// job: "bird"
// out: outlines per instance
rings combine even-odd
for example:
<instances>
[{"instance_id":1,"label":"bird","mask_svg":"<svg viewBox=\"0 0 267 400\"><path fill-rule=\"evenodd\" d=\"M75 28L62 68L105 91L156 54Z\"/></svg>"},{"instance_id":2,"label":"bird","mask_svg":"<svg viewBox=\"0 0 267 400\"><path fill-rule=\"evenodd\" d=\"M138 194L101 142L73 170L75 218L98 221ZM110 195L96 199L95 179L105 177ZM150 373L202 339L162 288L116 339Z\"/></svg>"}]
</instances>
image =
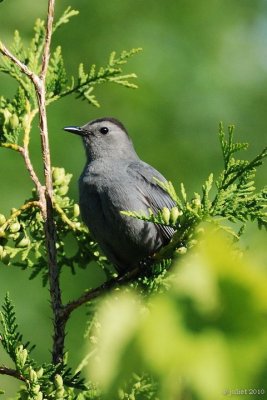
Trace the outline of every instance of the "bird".
<instances>
[{"instance_id":1,"label":"bird","mask_svg":"<svg viewBox=\"0 0 267 400\"><path fill-rule=\"evenodd\" d=\"M141 266L144 260L149 260L159 249L170 241L175 231L172 227L127 216L120 211L133 211L149 215L149 211L156 214L165 207L170 209L176 205L170 196L157 182L166 182L165 177L153 167L140 159L136 152L132 141L124 125L118 120L112 117L105 117L92 120L82 126L66 126L64 130L81 136L86 154L86 162L79 179L79 203L82 221L89 227L89 231L107 258L114 266L117 272L121 275Z\"/></svg>"}]
</instances>

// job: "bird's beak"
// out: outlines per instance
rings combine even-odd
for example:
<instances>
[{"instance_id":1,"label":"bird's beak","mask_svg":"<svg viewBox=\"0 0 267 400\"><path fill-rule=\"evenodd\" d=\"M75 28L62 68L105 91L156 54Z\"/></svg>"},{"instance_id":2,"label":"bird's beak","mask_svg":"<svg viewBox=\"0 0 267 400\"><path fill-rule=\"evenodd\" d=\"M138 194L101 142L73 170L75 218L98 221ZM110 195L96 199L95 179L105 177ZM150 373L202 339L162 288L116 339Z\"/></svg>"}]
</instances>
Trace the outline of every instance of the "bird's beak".
<instances>
[{"instance_id":1,"label":"bird's beak","mask_svg":"<svg viewBox=\"0 0 267 400\"><path fill-rule=\"evenodd\" d=\"M82 128L77 126L68 126L63 128L64 130L81 136L85 136L86 134Z\"/></svg>"}]
</instances>

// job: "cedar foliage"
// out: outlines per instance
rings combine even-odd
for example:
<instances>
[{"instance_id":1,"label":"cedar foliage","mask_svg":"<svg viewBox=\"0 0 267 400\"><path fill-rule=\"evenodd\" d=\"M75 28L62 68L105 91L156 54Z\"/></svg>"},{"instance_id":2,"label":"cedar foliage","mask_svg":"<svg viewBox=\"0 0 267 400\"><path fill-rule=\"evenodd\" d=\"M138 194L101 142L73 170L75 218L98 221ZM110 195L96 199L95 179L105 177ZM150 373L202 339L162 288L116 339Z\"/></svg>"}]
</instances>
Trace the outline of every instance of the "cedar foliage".
<instances>
[{"instance_id":1,"label":"cedar foliage","mask_svg":"<svg viewBox=\"0 0 267 400\"><path fill-rule=\"evenodd\" d=\"M204 183L201 191L190 198L182 183L178 194L171 182L164 183L157 181L156 183L169 193L176 204L171 210L164 208L156 213L151 210L148 215L136 210L121 210L126 216L173 227L176 232L171 242L144 265L144 269L131 284L145 298L169 289L169 272L174 260L181 258L194 247L203 229L199 225L207 223L230 234L237 241L243 233L245 226L249 221L256 222L261 230L267 228L266 208L267 198L267 187L257 191L254 183L255 175L267 155L267 147L251 161L236 158L240 151L247 149L249 144L234 142L234 127L230 126L226 134L220 123L219 135L224 167L219 177L215 180L212 173ZM21 380L22 386L16 397L22 400L62 399L93 400L102 398L101 388L80 376L80 371L74 372L69 368L66 356L61 363L39 364L31 357L31 352L34 347L24 340L16 321L15 308L7 293L3 303L1 315L2 326L0 339L1 345L9 357L12 367L0 366L0 373ZM29 271L29 279L34 279L41 273L44 287L48 281L47 249L45 245L44 223L39 204L38 190L34 188L28 199L21 205L14 204L9 215L0 214L0 260L3 264L18 267ZM114 275L112 267L101 253L97 244L79 218L79 207L68 195L69 184L72 176L63 169L54 167L52 171L53 183L53 202L54 216L57 232L57 259L59 271L68 266L74 273L78 267L85 268L92 262L96 262L105 272L108 279ZM100 67L93 65L87 70L80 63L76 77L69 76L65 67L62 50L59 45L50 57L46 81L46 107L64 97L72 94L96 107L100 106L95 93L98 85L109 83L119 84L127 88L138 88L133 81L136 77L135 73L124 74L123 67L130 58L142 49L134 49L120 53L112 52L104 66ZM17 81L17 90L13 98L0 97L0 147L22 153L28 145L33 120L38 114L38 103L33 83L11 59L3 55L1 59L0 72L10 76ZM41 64L45 43L46 25L44 20L36 19L33 36L29 46L24 44L17 30L11 47L13 55L29 69L37 75L41 73ZM133 371L132 378L128 379L127 388L119 389L116 396L122 399L155 399L158 385L148 373L138 374ZM53 34L79 12L68 7L60 18L53 25ZM89 302L90 308L88 314L88 335L97 324L97 303ZM76 253L70 257L66 251L66 235L72 235L76 243ZM115 277L113 287L121 286L121 281ZM0 51L4 47L0 41ZM105 293L105 285L100 294ZM238 229L233 229L234 223Z\"/></svg>"}]
</instances>

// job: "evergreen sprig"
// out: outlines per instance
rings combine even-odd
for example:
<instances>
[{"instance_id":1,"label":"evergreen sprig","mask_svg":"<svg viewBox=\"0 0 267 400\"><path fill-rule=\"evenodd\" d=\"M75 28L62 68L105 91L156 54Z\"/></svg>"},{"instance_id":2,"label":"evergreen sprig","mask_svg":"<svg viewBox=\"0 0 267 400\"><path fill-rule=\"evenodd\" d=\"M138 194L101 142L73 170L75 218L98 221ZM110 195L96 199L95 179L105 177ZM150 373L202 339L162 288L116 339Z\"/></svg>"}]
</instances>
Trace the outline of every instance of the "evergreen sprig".
<instances>
[{"instance_id":1,"label":"evergreen sprig","mask_svg":"<svg viewBox=\"0 0 267 400\"><path fill-rule=\"evenodd\" d=\"M16 320L16 315L14 307L7 293L0 314L2 327L1 331L0 342L7 353L15 365L15 370L7 369L11 376L11 370L14 377L22 381L24 384L20 391L20 398L29 400L56 399L60 400L65 399L75 399L77 395L76 390L89 390L80 376L80 372L73 373L66 363L57 365L51 364L45 364L39 365L29 356L34 346L30 346L29 342L23 344L23 339Z\"/></svg>"},{"instance_id":2,"label":"evergreen sprig","mask_svg":"<svg viewBox=\"0 0 267 400\"><path fill-rule=\"evenodd\" d=\"M125 215L158 224L170 226L176 230L171 242L148 260L144 260L142 276L138 267L123 276L114 276L112 268L100 251L97 244L79 218L79 206L68 196L69 184L72 176L62 168L50 168L50 160L46 112L46 106L72 93L98 108L99 104L94 92L97 85L105 83L114 83L130 88L138 87L133 82L137 75L124 73L123 67L131 56L139 52L139 48L117 54L112 52L106 65L98 67L94 64L87 69L80 63L76 77L69 76L65 68L61 47L57 46L53 52L50 48L51 36L79 12L68 7L57 21L53 23L54 1L49 0L47 22L37 18L34 28L33 38L27 47L16 30L11 52L0 42L1 61L0 71L17 80L17 90L13 98L0 97L0 146L17 151L23 158L27 169L35 187L29 199L18 208L12 208L9 216L0 215L0 261L29 270L31 279L41 274L45 285L49 280L54 333L53 338L53 362L39 365L32 357L30 343L25 343L17 323L14 307L7 294L1 314L2 327L0 335L0 343L14 365L14 369L0 365L0 373L12 376L23 383L17 398L21 400L99 400L103 398L100 388L93 382L86 384L80 375L80 369L75 373L69 368L64 349L65 326L73 310L90 300L88 333L97 324L95 299L114 288L118 289L136 277L136 281L129 283L131 287L137 288L145 295L169 289L168 272L174 257L185 254L192 247L203 230L197 226L203 221L212 222L222 229L227 230L238 238L243 228L236 233L228 224L233 222L245 225L250 220L256 220L259 226L267 228L266 211L267 188L257 191L254 184L255 173L267 155L266 148L250 162L235 158L237 152L248 149L248 143L233 143L234 128L230 126L227 135L220 124L219 137L223 155L224 169L214 184L212 173L203 184L201 194L197 193L190 199L182 183L178 195L172 183L155 180L174 200L175 206L170 209L166 207L156 212L151 210L146 214L135 211L122 211ZM106 273L107 281L98 287L88 290L77 299L65 304L62 303L59 277L63 267L68 267L74 273L78 267L84 268L94 260ZM39 112L45 176L44 186L30 163L29 145L32 121ZM149 377L134 374L132 380L123 386L118 396L124 399L153 399L157 388ZM71 235L76 247L73 255L68 254L66 241Z\"/></svg>"},{"instance_id":3,"label":"evergreen sprig","mask_svg":"<svg viewBox=\"0 0 267 400\"><path fill-rule=\"evenodd\" d=\"M78 15L80 11L72 9L70 5L63 13L61 17L59 19L54 25L53 28L53 32L54 32L60 27L64 24L67 24L72 17Z\"/></svg>"},{"instance_id":4,"label":"evergreen sprig","mask_svg":"<svg viewBox=\"0 0 267 400\"><path fill-rule=\"evenodd\" d=\"M129 51L122 51L118 57L115 52L112 52L106 65L97 69L95 63L90 67L88 72L86 72L82 63L79 65L77 77L69 76L65 69L61 47L59 45L51 56L46 79L46 104L48 105L61 98L71 94L75 94L80 98L87 101L94 106L99 107L99 103L94 93L95 87L97 85L109 82L118 84L128 88L137 88L137 85L130 81L137 77L135 73L124 74L122 67L127 62L130 57L140 52L140 48L133 49ZM0 143L18 143L19 135L30 128L32 120L37 113L38 104L33 83L13 61L7 57L1 56L0 71L7 74L16 80L18 84L18 89L17 93L13 99L7 99L2 96L0 98ZM41 56L43 52L45 43L45 21L38 18L35 23L34 28L34 35L28 47L24 44L18 31L15 31L12 46L13 55L31 71L36 74L40 74L42 66ZM70 18L77 15L79 12L68 7L53 27L53 34L63 25L69 22Z\"/></svg>"},{"instance_id":5,"label":"evergreen sprig","mask_svg":"<svg viewBox=\"0 0 267 400\"><path fill-rule=\"evenodd\" d=\"M112 52L110 56L107 64L105 67L101 67L97 70L95 63L90 67L89 72L85 72L83 63L79 65L78 78L78 83L68 90L78 94L78 97L88 101L91 104L97 107L101 106L93 93L95 86L99 84L107 82L116 83L123 86L130 88L137 88L137 85L129 81L137 77L136 74L122 74L122 70L121 65L125 64L130 57L135 54L141 51L141 48L136 48L129 51L123 51L116 59L116 52Z\"/></svg>"},{"instance_id":6,"label":"evergreen sprig","mask_svg":"<svg viewBox=\"0 0 267 400\"><path fill-rule=\"evenodd\" d=\"M11 263L15 266L31 271L30 280L42 273L43 286L47 284L48 274L46 255L45 239L43 229L43 220L35 190L34 189L32 198L28 200L18 209L12 208L10 216L6 217L0 213L0 260L7 265ZM59 268L68 267L74 275L77 267L84 268L92 261L96 261L103 270L107 270L108 266L106 258L100 252L97 244L91 237L86 227L80 222L79 217L80 212L79 207L74 201L67 196L72 175L65 172L64 168L53 168L54 204L58 238L57 242L58 256ZM66 237L71 235L76 243L76 249L73 255L67 256Z\"/></svg>"},{"instance_id":7,"label":"evergreen sprig","mask_svg":"<svg viewBox=\"0 0 267 400\"><path fill-rule=\"evenodd\" d=\"M249 147L247 143L235 143L233 139L234 127L230 126L228 129L228 137L224 132L222 124L220 124L219 131L219 138L222 150L224 165L224 169L214 184L213 174L211 174L202 186L202 194L194 193L194 197L190 200L182 183L180 197L176 192L171 182L161 182L156 179L156 183L168 193L176 204L172 209L164 208L156 213L151 210L147 214L136 211L121 211L124 215L140 219L146 221L175 228L176 231L171 242L167 247L162 249L159 254L184 254L188 248L194 245L194 236L196 232L196 226L205 221L211 222L220 228L230 233L237 239L243 233L245 224L249 221L257 221L259 228L263 227L267 229L267 214L266 210L267 202L267 186L257 192L254 181L258 166L261 166L267 156L267 147L251 161L234 158L234 154ZM224 223L228 222L243 223L242 229L236 232L228 225ZM210 199L211 190L217 191L213 199ZM175 248L177 253L172 253Z\"/></svg>"},{"instance_id":8,"label":"evergreen sprig","mask_svg":"<svg viewBox=\"0 0 267 400\"><path fill-rule=\"evenodd\" d=\"M64 63L60 47L58 47L55 52L52 58L48 75L48 94L47 105L48 105L58 99L75 93L79 99L85 100L90 104L96 107L101 107L94 93L95 87L97 85L105 83L115 83L125 87L134 89L138 87L137 85L131 82L131 80L137 78L137 75L133 73L127 74L123 74L122 65L127 63L127 59L141 51L141 48L132 49L129 51L122 51L120 55L116 58L116 52L112 52L106 66L97 68L95 64L92 65L86 73L83 62L79 64L77 78L74 77L70 77L70 84L67 83L68 81L66 72L64 67Z\"/></svg>"},{"instance_id":9,"label":"evergreen sprig","mask_svg":"<svg viewBox=\"0 0 267 400\"><path fill-rule=\"evenodd\" d=\"M151 377L145 374L141 375L134 373L131 380L127 383L126 387L119 390L119 394L120 398L127 400L135 399L146 400L152 400L156 398L157 390L157 383L151 379Z\"/></svg>"},{"instance_id":10,"label":"evergreen sprig","mask_svg":"<svg viewBox=\"0 0 267 400\"><path fill-rule=\"evenodd\" d=\"M60 46L51 52L51 36L72 17L79 13L68 6L58 21L54 22L54 0L48 0L48 12L46 21L37 18L34 28L33 38L28 46L22 41L19 31L15 31L11 51L0 41L1 58L0 63L0 72L7 74L17 81L17 91L14 98L8 99L2 96L0 100L0 146L17 152L22 156L29 175L35 186L31 197L18 208L12 208L9 216L0 215L0 262L31 270L30 280L42 273L43 285L49 282L54 324L53 348L52 355L55 364L62 360L64 351L65 325L72 311L87 300L83 294L77 301L62 305L59 276L63 267L69 267L74 274L77 266L84 268L92 261L98 263L108 278L112 275L109 263L100 253L97 244L92 239L88 231L79 220L79 207L67 195L69 182L72 176L61 169L52 169L51 166L46 107L55 101L73 93L95 105L99 104L92 92L96 85L111 82L130 88L138 87L130 81L136 74L125 74L122 67L132 55L136 54L140 49L124 51L118 56L113 51L106 66L97 68L93 65L87 74L81 64L76 78L68 76L64 64L64 60ZM33 120L39 113L41 146L44 171L44 185L32 164L29 149L30 137ZM66 250L66 238L70 236L74 237L76 248L75 253L70 256Z\"/></svg>"},{"instance_id":11,"label":"evergreen sprig","mask_svg":"<svg viewBox=\"0 0 267 400\"><path fill-rule=\"evenodd\" d=\"M1 322L2 326L1 339L1 343L3 347L12 360L16 363L17 359L17 350L22 341L22 337L21 333L19 333L13 304L11 302L8 293L5 297L5 300L0 313Z\"/></svg>"},{"instance_id":12,"label":"evergreen sprig","mask_svg":"<svg viewBox=\"0 0 267 400\"><path fill-rule=\"evenodd\" d=\"M27 117L31 112L31 107L28 94L27 94L22 85L21 85L13 99L5 99L2 95L0 98L0 145L7 142L8 143L17 144L20 135L24 130L27 126Z\"/></svg>"},{"instance_id":13,"label":"evergreen sprig","mask_svg":"<svg viewBox=\"0 0 267 400\"><path fill-rule=\"evenodd\" d=\"M252 221L256 220L258 224L259 228L263 227L267 230L267 215L266 211L267 199L267 186L260 191L256 191L254 179L256 174L257 168L261 166L267 156L267 147L251 161L234 158L234 154L240 151L248 149L248 143L233 143L234 126L229 126L227 139L221 123L219 131L219 136L223 155L224 165L224 169L216 182L217 193L210 207L210 212L212 216L221 216L227 218L230 222L235 222L239 221L245 223L250 220Z\"/></svg>"}]
</instances>

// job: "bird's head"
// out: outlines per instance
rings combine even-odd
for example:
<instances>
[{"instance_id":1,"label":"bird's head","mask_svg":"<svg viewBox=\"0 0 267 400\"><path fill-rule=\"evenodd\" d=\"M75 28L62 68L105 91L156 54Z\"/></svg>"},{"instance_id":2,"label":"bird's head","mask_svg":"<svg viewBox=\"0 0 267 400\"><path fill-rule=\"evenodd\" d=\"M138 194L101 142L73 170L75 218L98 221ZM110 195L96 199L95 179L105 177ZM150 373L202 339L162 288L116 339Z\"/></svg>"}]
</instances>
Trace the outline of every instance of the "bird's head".
<instances>
[{"instance_id":1,"label":"bird's head","mask_svg":"<svg viewBox=\"0 0 267 400\"><path fill-rule=\"evenodd\" d=\"M94 160L102 158L129 159L136 158L137 157L131 140L123 124L114 118L109 118L108 117L94 120L80 127L76 126L68 126L64 128L64 130L81 136L82 137L88 160Z\"/></svg>"}]
</instances>

